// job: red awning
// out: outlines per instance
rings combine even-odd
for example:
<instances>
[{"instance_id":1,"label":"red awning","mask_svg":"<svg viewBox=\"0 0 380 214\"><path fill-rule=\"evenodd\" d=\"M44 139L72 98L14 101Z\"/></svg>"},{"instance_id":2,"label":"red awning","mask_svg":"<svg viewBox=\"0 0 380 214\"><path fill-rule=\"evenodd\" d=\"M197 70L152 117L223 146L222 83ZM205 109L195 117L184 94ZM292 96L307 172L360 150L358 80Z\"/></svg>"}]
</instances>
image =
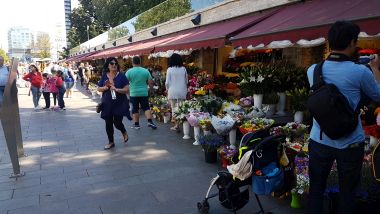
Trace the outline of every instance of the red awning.
<instances>
[{"instance_id":1,"label":"red awning","mask_svg":"<svg viewBox=\"0 0 380 214\"><path fill-rule=\"evenodd\" d=\"M272 16L260 22L234 37L231 41L234 46L241 46L246 47L250 45L256 46L262 43L266 45L273 41L289 40L294 43L301 39L313 40L322 37L326 37L331 24L338 20L350 20L355 22L361 27L361 31L370 34L376 34L380 32L380 19L380 0L374 0L314 0L287 6Z\"/></svg>"},{"instance_id":2,"label":"red awning","mask_svg":"<svg viewBox=\"0 0 380 214\"><path fill-rule=\"evenodd\" d=\"M189 48L196 49L207 47L215 48L218 47L223 47L226 41L226 37L230 37L239 33L251 26L254 25L276 13L278 9L268 11L256 13L215 23L186 30L180 32L175 35L171 36L171 38L165 42L161 42L155 49L156 52L163 51L172 50L191 49Z\"/></svg>"},{"instance_id":3,"label":"red awning","mask_svg":"<svg viewBox=\"0 0 380 214\"><path fill-rule=\"evenodd\" d=\"M95 59L99 59L103 58L112 57L122 56L122 52L125 48L127 46L131 44L126 44L128 45L123 45L118 47L110 48L111 49L102 50L98 52L93 55L89 56L89 58L94 60Z\"/></svg>"}]
</instances>

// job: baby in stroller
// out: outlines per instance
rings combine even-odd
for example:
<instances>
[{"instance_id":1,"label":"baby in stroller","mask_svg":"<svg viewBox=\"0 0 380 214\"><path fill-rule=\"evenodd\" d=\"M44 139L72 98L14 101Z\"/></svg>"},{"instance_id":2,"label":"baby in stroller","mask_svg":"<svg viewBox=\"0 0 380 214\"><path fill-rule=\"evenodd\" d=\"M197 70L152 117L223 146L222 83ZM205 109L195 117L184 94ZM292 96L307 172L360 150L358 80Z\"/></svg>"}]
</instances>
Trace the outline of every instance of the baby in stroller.
<instances>
[{"instance_id":1,"label":"baby in stroller","mask_svg":"<svg viewBox=\"0 0 380 214\"><path fill-rule=\"evenodd\" d=\"M281 188L283 184L284 176L280 166L279 168L279 159L282 149L282 142L284 142L285 138L284 136L270 136L268 130L264 130L254 133L247 133L242 137L239 148L239 152L233 160L236 164L228 167L228 172L224 171L218 172L216 177L211 180L211 183L206 195L205 199L197 204L199 213L207 214L210 208L208 200L217 196L219 196L219 200L222 206L235 213L249 202L249 185L251 185L260 209L259 213L271 213L269 212L265 212L262 206L258 195L266 195ZM210 191L214 185L218 188L218 193L210 195Z\"/></svg>"}]
</instances>

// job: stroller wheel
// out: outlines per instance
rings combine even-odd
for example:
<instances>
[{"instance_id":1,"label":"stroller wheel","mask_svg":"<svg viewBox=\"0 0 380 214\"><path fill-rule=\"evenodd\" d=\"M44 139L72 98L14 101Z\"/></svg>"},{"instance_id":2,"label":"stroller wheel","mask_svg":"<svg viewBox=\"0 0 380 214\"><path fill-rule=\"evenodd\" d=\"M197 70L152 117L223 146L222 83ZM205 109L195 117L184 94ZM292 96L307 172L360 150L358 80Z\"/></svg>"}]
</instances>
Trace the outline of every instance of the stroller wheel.
<instances>
[{"instance_id":1,"label":"stroller wheel","mask_svg":"<svg viewBox=\"0 0 380 214\"><path fill-rule=\"evenodd\" d=\"M205 200L201 202L198 202L197 204L198 210L200 214L208 214L209 208L210 208L209 203Z\"/></svg>"}]
</instances>

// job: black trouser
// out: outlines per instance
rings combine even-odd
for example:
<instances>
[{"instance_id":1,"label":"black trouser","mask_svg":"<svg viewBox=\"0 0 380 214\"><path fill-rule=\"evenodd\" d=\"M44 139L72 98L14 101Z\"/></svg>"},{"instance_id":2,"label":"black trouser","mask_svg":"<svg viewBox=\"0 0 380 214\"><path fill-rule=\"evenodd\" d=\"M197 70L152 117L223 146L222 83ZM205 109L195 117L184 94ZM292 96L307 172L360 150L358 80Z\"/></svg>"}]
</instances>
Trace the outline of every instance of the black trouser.
<instances>
[{"instance_id":1,"label":"black trouser","mask_svg":"<svg viewBox=\"0 0 380 214\"><path fill-rule=\"evenodd\" d=\"M79 74L80 78L81 86L83 86L84 81L83 74Z\"/></svg>"},{"instance_id":2,"label":"black trouser","mask_svg":"<svg viewBox=\"0 0 380 214\"><path fill-rule=\"evenodd\" d=\"M43 96L45 101L45 108L50 108L50 92L43 92Z\"/></svg>"},{"instance_id":3,"label":"black trouser","mask_svg":"<svg viewBox=\"0 0 380 214\"><path fill-rule=\"evenodd\" d=\"M64 98L65 90L66 89L63 88L59 89L58 96L58 104L60 108L64 108L65 107Z\"/></svg>"},{"instance_id":4,"label":"black trouser","mask_svg":"<svg viewBox=\"0 0 380 214\"><path fill-rule=\"evenodd\" d=\"M112 116L114 117L110 117L105 120L106 122L106 130L108 138L110 143L114 143L114 130L113 125L119 130L120 130L122 134L126 133L126 130L122 122L123 118L122 116Z\"/></svg>"},{"instance_id":5,"label":"black trouser","mask_svg":"<svg viewBox=\"0 0 380 214\"><path fill-rule=\"evenodd\" d=\"M364 143L362 143L357 146L344 149L336 149L316 142L310 139L309 147L309 165L310 187L309 200L307 214L318 214L323 213L323 196L326 186L327 179L334 161L335 159L337 163L339 181L339 213L346 214L354 213L355 207L355 194L360 182L362 165L364 153Z\"/></svg>"},{"instance_id":6,"label":"black trouser","mask_svg":"<svg viewBox=\"0 0 380 214\"><path fill-rule=\"evenodd\" d=\"M52 93L53 95L53 100L54 106L56 106L57 100L57 93Z\"/></svg>"}]
</instances>

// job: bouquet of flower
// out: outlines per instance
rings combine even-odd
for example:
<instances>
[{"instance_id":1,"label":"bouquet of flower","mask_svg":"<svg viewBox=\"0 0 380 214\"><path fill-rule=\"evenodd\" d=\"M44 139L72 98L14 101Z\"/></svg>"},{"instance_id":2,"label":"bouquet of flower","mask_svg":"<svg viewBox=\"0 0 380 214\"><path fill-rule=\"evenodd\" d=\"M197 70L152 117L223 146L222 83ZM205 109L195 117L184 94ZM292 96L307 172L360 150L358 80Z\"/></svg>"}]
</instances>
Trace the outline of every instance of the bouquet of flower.
<instances>
[{"instance_id":1,"label":"bouquet of flower","mask_svg":"<svg viewBox=\"0 0 380 214\"><path fill-rule=\"evenodd\" d=\"M273 119L259 118L251 118L253 119L244 122L239 128L242 133L245 134L249 132L256 132L263 129L267 129L268 128L274 124L274 120Z\"/></svg>"},{"instance_id":2,"label":"bouquet of flower","mask_svg":"<svg viewBox=\"0 0 380 214\"><path fill-rule=\"evenodd\" d=\"M223 139L221 136L214 134L210 135L200 136L198 140L203 149L207 152L216 151L222 144L223 146Z\"/></svg>"},{"instance_id":3,"label":"bouquet of flower","mask_svg":"<svg viewBox=\"0 0 380 214\"><path fill-rule=\"evenodd\" d=\"M238 151L236 148L232 148L228 145L224 145L222 146L221 146L219 151L222 156L223 154L225 158L231 161L232 161L232 159Z\"/></svg>"},{"instance_id":4,"label":"bouquet of flower","mask_svg":"<svg viewBox=\"0 0 380 214\"><path fill-rule=\"evenodd\" d=\"M308 167L309 157L307 156L298 156L295 158L294 165L295 163L296 182L296 186L292 191L298 194L302 194L308 191L309 185L309 180Z\"/></svg>"},{"instance_id":5,"label":"bouquet of flower","mask_svg":"<svg viewBox=\"0 0 380 214\"><path fill-rule=\"evenodd\" d=\"M178 106L178 107L173 113L174 116L177 121L181 121L182 122L186 120L186 116L192 112L200 112L201 110L201 106L199 102L192 100L187 100L183 102Z\"/></svg>"},{"instance_id":6,"label":"bouquet of flower","mask_svg":"<svg viewBox=\"0 0 380 214\"><path fill-rule=\"evenodd\" d=\"M301 137L308 132L308 126L297 122L290 122L283 126L275 127L270 130L271 134L274 135L285 135L290 138L299 138Z\"/></svg>"},{"instance_id":7,"label":"bouquet of flower","mask_svg":"<svg viewBox=\"0 0 380 214\"><path fill-rule=\"evenodd\" d=\"M245 118L247 119L256 118L258 117L261 118L265 117L266 113L267 111L268 113L269 107L267 106L262 107L264 108L260 108L253 106L252 107L246 110Z\"/></svg>"},{"instance_id":8,"label":"bouquet of flower","mask_svg":"<svg viewBox=\"0 0 380 214\"><path fill-rule=\"evenodd\" d=\"M205 112L209 112L209 113L214 115L217 114L220 109L222 105L222 101L220 98L213 96L204 96L199 98L198 99L198 100L202 107L202 111Z\"/></svg>"},{"instance_id":9,"label":"bouquet of flower","mask_svg":"<svg viewBox=\"0 0 380 214\"><path fill-rule=\"evenodd\" d=\"M239 101L240 106L245 107L251 107L253 103L253 100L251 96L249 96L247 97L241 98Z\"/></svg>"},{"instance_id":10,"label":"bouquet of flower","mask_svg":"<svg viewBox=\"0 0 380 214\"><path fill-rule=\"evenodd\" d=\"M309 90L305 87L303 88L296 88L292 90L286 92L286 94L290 99L290 101L291 107L294 112L299 111L304 111L306 108L306 101L308 97L309 93Z\"/></svg>"},{"instance_id":11,"label":"bouquet of flower","mask_svg":"<svg viewBox=\"0 0 380 214\"><path fill-rule=\"evenodd\" d=\"M205 118L207 117L204 118L199 120L199 125L202 129L202 130L206 131L210 131L212 129L211 118L209 117Z\"/></svg>"},{"instance_id":12,"label":"bouquet of flower","mask_svg":"<svg viewBox=\"0 0 380 214\"><path fill-rule=\"evenodd\" d=\"M242 63L241 66L240 72L240 76L242 80L240 83L241 86L244 94L248 95L253 94L262 94L270 92L272 92L273 88L273 73L274 67L269 64L259 63L254 63L249 62L245 63Z\"/></svg>"},{"instance_id":13,"label":"bouquet of flower","mask_svg":"<svg viewBox=\"0 0 380 214\"><path fill-rule=\"evenodd\" d=\"M191 126L199 126L199 124L200 120L201 120L205 119L210 118L209 113L199 112L193 112L191 113L187 116L186 117L187 120Z\"/></svg>"},{"instance_id":14,"label":"bouquet of flower","mask_svg":"<svg viewBox=\"0 0 380 214\"><path fill-rule=\"evenodd\" d=\"M222 104L222 108L221 111L226 113L229 114L239 113L244 111L241 106L230 102L225 102Z\"/></svg>"},{"instance_id":15,"label":"bouquet of flower","mask_svg":"<svg viewBox=\"0 0 380 214\"><path fill-rule=\"evenodd\" d=\"M233 128L235 124L235 120L229 115L228 114L222 118L216 116L212 116L211 121L211 123L214 128L219 135L224 135L228 134L229 131Z\"/></svg>"}]
</instances>

